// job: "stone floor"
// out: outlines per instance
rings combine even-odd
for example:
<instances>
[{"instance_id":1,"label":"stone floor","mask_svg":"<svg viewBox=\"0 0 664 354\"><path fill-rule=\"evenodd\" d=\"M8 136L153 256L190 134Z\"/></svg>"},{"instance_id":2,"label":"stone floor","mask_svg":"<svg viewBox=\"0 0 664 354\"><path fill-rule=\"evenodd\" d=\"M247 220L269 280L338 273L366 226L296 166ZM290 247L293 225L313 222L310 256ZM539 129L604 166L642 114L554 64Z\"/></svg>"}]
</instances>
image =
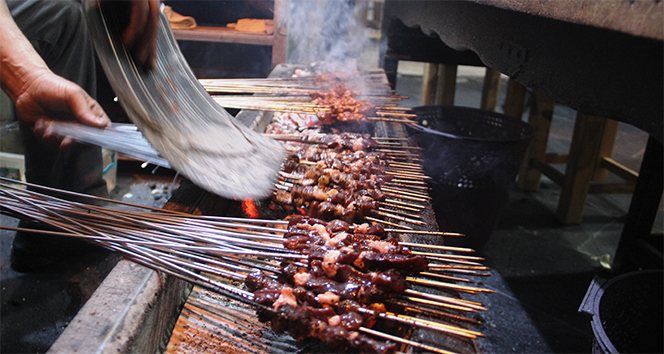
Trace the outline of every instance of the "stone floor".
<instances>
[{"instance_id":1,"label":"stone floor","mask_svg":"<svg viewBox=\"0 0 664 354\"><path fill-rule=\"evenodd\" d=\"M498 211L501 216L497 227L480 253L486 258L485 263L493 269L491 277L482 278L479 285L495 290L495 294L483 295L478 299L489 304L489 310L478 315L485 323L481 330L488 336L478 341L481 352L491 353L570 353L591 352L593 336L587 316L578 313L578 308L594 276L611 277L610 265L630 200L630 195L591 195L587 200L582 224L573 226L560 225L555 219L555 212L561 189L544 177L540 191L526 193L513 189L506 207ZM9 268L8 257L13 233L3 231L0 240L0 301L0 353L38 353L46 351L115 263L118 257L104 252L61 264L47 271L33 274L18 274ZM114 198L160 206L167 198L164 192L171 180L148 174L124 174L120 171ZM638 170L647 136L636 129L622 125L615 148L614 158L624 164ZM550 145L550 151L563 152L568 148L575 113L566 107L556 107ZM456 105L478 107L482 78L476 69L459 76ZM402 104L410 107L419 105L418 94L422 79L417 74L417 65L412 65L414 73L406 70L398 78L397 93L411 97ZM662 234L661 211L653 233ZM2 216L2 225L16 224L15 220Z\"/></svg>"}]
</instances>

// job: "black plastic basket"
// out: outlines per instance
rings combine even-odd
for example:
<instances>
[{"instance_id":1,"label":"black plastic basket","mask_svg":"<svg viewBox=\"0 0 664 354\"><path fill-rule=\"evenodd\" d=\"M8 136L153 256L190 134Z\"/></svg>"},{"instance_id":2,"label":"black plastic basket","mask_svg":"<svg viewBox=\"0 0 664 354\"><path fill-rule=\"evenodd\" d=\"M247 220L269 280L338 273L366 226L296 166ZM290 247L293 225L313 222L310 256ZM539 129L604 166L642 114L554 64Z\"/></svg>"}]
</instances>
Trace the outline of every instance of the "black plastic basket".
<instances>
[{"instance_id":1,"label":"black plastic basket","mask_svg":"<svg viewBox=\"0 0 664 354\"><path fill-rule=\"evenodd\" d=\"M498 113L465 107L447 106L422 106L413 108L418 124L408 124L410 136L422 149L425 173L432 178L431 182L434 208L441 229L465 233L471 246L480 247L493 230L513 184L534 131L530 125L518 119Z\"/></svg>"},{"instance_id":2,"label":"black plastic basket","mask_svg":"<svg viewBox=\"0 0 664 354\"><path fill-rule=\"evenodd\" d=\"M414 108L419 126L411 125L411 135L422 149L425 159L424 167L428 175L433 177L435 183L450 185L460 188L481 188L510 187L513 183L534 130L530 125L518 119L501 114L472 108L449 106L423 106Z\"/></svg>"},{"instance_id":3,"label":"black plastic basket","mask_svg":"<svg viewBox=\"0 0 664 354\"><path fill-rule=\"evenodd\" d=\"M608 281L595 277L588 289L579 311L592 315L591 324L594 336L592 353L662 353L664 348L663 344L664 318L663 281L664 273L660 270L646 270L633 272L621 275Z\"/></svg>"}]
</instances>

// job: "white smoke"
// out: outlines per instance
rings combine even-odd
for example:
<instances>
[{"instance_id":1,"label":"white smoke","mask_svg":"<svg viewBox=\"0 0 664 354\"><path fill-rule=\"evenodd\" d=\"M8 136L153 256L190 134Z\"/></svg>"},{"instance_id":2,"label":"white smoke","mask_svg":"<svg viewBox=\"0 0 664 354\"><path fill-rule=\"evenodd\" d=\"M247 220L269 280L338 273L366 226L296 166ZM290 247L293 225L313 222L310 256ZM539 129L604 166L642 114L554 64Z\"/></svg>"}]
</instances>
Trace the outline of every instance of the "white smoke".
<instances>
[{"instance_id":1,"label":"white smoke","mask_svg":"<svg viewBox=\"0 0 664 354\"><path fill-rule=\"evenodd\" d=\"M357 63L366 47L370 41L367 29L359 19L364 12L365 1L343 0L289 0L287 14L289 50L287 62L293 64L309 64L317 62L325 62L327 66L339 69L357 69Z\"/></svg>"}]
</instances>

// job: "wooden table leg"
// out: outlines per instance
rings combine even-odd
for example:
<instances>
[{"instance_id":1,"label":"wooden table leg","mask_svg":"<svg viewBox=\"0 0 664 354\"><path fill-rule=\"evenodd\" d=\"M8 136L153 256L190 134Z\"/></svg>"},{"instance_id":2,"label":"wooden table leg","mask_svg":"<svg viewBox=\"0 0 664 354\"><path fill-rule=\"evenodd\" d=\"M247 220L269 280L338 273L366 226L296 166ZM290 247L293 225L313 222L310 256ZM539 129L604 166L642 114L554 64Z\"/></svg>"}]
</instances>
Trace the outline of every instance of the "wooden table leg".
<instances>
[{"instance_id":1,"label":"wooden table leg","mask_svg":"<svg viewBox=\"0 0 664 354\"><path fill-rule=\"evenodd\" d=\"M608 118L603 133L603 138L598 153L598 158L596 163L591 181L594 182L603 182L605 181L609 171L601 166L601 162L604 157L610 158L612 155L619 126L619 122Z\"/></svg>"},{"instance_id":2,"label":"wooden table leg","mask_svg":"<svg viewBox=\"0 0 664 354\"><path fill-rule=\"evenodd\" d=\"M437 83L438 83L438 64L432 63L425 63L424 68L422 79L421 88L420 105L432 105L435 103Z\"/></svg>"},{"instance_id":3,"label":"wooden table leg","mask_svg":"<svg viewBox=\"0 0 664 354\"><path fill-rule=\"evenodd\" d=\"M486 68L481 99L480 105L480 109L490 111L495 111L497 104L499 93L501 74L499 71L490 68Z\"/></svg>"},{"instance_id":4,"label":"wooden table leg","mask_svg":"<svg viewBox=\"0 0 664 354\"><path fill-rule=\"evenodd\" d=\"M533 166L535 160L543 161L545 160L555 101L547 95L534 91L528 118L528 122L535 130L535 134L527 150L517 178L517 184L520 189L528 191L535 191L539 189L540 184L541 172Z\"/></svg>"},{"instance_id":5,"label":"wooden table leg","mask_svg":"<svg viewBox=\"0 0 664 354\"><path fill-rule=\"evenodd\" d=\"M526 91L526 87L517 82L509 78L506 90L506 96L505 101L504 114L514 117L518 119L522 119L524 108Z\"/></svg>"},{"instance_id":6,"label":"wooden table leg","mask_svg":"<svg viewBox=\"0 0 664 354\"><path fill-rule=\"evenodd\" d=\"M438 69L438 80L436 88L435 103L437 105L442 105L453 106L454 104L456 89L456 82L458 69L458 65L439 64Z\"/></svg>"},{"instance_id":7,"label":"wooden table leg","mask_svg":"<svg viewBox=\"0 0 664 354\"><path fill-rule=\"evenodd\" d=\"M557 219L564 224L581 224L582 216L585 203L598 158L598 154L601 144L607 120L605 118L578 113L576 120L563 182L562 189L557 211Z\"/></svg>"}]
</instances>

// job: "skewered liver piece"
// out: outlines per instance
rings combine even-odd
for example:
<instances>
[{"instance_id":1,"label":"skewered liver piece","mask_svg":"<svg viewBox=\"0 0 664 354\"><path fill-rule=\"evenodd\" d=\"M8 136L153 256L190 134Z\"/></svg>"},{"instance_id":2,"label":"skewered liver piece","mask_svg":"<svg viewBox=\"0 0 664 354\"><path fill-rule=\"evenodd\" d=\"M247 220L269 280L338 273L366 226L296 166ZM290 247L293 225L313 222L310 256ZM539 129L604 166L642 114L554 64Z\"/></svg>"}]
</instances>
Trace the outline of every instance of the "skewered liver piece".
<instances>
[{"instance_id":1,"label":"skewered liver piece","mask_svg":"<svg viewBox=\"0 0 664 354\"><path fill-rule=\"evenodd\" d=\"M324 148L320 146L310 146L299 150L289 156L283 167L283 172L290 174L289 178L296 178L298 183L292 186L289 191L280 190L275 193L274 200L284 205L291 205L297 208L306 210L307 215L325 219L341 218L349 222L358 221L372 214L378 207L377 202L384 200L386 196L381 190L381 186L393 178L385 172L386 164L382 153L368 152L363 150L349 151L349 147L339 142L349 139L362 140L368 147L374 142L367 137L356 134L346 134L328 138L329 144L335 148ZM310 162L315 162L315 165L299 163L303 160Z\"/></svg>"}]
</instances>

